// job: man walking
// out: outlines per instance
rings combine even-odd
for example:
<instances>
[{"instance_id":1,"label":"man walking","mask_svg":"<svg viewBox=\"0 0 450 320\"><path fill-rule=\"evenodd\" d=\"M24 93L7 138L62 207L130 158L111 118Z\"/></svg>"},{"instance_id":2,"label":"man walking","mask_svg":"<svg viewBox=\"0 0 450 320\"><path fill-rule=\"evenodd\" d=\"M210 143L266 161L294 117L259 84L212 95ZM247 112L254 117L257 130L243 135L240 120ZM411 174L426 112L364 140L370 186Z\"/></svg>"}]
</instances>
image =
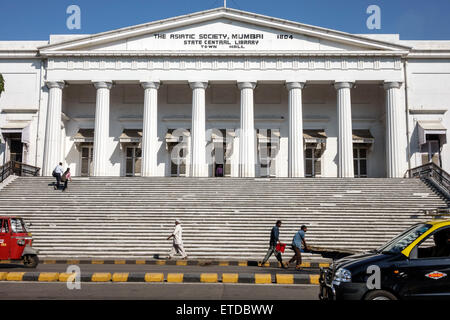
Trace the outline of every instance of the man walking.
<instances>
[{"instance_id":1,"label":"man walking","mask_svg":"<svg viewBox=\"0 0 450 320\"><path fill-rule=\"evenodd\" d=\"M268 251L261 264L262 267L270 257L274 253L277 259L281 264L281 268L288 268L283 264L282 259L281 252L277 251L276 248L277 243L280 243L279 238L279 229L282 223L279 219L276 223L276 225L272 228L271 233L269 247Z\"/></svg>"},{"instance_id":2,"label":"man walking","mask_svg":"<svg viewBox=\"0 0 450 320\"><path fill-rule=\"evenodd\" d=\"M60 189L61 177L63 173L63 169L62 164L60 161L59 165L57 165L53 171L53 175L56 179L56 186L54 186L54 190Z\"/></svg>"},{"instance_id":3,"label":"man walking","mask_svg":"<svg viewBox=\"0 0 450 320\"><path fill-rule=\"evenodd\" d=\"M178 253L182 256L182 259L187 259L187 256L184 249L182 238L182 229L181 224L179 219L175 219L175 228L171 236L170 236L166 239L168 240L173 237L173 246L170 253L169 254L169 259L171 259L174 255Z\"/></svg>"},{"instance_id":4,"label":"man walking","mask_svg":"<svg viewBox=\"0 0 450 320\"><path fill-rule=\"evenodd\" d=\"M295 259L296 261L296 269L297 271L301 270L302 259L301 256L301 245L303 242L304 250L304 251L308 251L308 249L307 245L305 241L305 234L307 231L307 227L304 225L302 225L301 228L295 235L292 242L292 249L293 249L295 253L293 257L291 259L288 264L292 263Z\"/></svg>"}]
</instances>

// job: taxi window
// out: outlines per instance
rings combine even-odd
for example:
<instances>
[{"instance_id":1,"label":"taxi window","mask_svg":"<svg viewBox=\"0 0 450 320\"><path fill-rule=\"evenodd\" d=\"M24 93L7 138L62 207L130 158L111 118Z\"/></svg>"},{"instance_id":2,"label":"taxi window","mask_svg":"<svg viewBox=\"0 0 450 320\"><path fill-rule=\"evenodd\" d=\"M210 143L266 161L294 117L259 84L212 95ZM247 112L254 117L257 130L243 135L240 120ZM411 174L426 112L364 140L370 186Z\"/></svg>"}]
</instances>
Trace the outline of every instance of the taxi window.
<instances>
[{"instance_id":1,"label":"taxi window","mask_svg":"<svg viewBox=\"0 0 450 320\"><path fill-rule=\"evenodd\" d=\"M384 253L398 253L404 250L408 246L412 243L418 238L433 226L429 224L418 224L409 229L397 237L392 240L387 244L383 247L378 250Z\"/></svg>"},{"instance_id":2,"label":"taxi window","mask_svg":"<svg viewBox=\"0 0 450 320\"><path fill-rule=\"evenodd\" d=\"M0 228L0 233L9 233L9 231L8 220L6 219L2 219L0 220L0 224L1 230Z\"/></svg>"},{"instance_id":3,"label":"taxi window","mask_svg":"<svg viewBox=\"0 0 450 320\"><path fill-rule=\"evenodd\" d=\"M417 249L416 253L413 258L423 259L428 258L441 258L450 256L450 227L446 228L442 228L436 231L431 234L423 241L413 249L415 250Z\"/></svg>"},{"instance_id":4,"label":"taxi window","mask_svg":"<svg viewBox=\"0 0 450 320\"><path fill-rule=\"evenodd\" d=\"M13 233L26 233L28 232L22 219L14 218L12 219L11 220L11 228Z\"/></svg>"}]
</instances>

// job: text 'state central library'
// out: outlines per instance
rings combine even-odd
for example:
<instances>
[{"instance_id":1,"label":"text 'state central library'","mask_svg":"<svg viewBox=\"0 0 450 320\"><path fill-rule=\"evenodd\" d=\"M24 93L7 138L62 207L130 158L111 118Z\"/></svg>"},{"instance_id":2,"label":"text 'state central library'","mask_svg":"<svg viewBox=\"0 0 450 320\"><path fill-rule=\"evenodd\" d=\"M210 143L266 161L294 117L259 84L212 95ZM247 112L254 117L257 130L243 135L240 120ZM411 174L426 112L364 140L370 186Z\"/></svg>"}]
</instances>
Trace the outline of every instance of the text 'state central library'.
<instances>
[{"instance_id":1,"label":"text 'state central library'","mask_svg":"<svg viewBox=\"0 0 450 320\"><path fill-rule=\"evenodd\" d=\"M0 98L0 165L12 160L39 167L43 176L50 176L58 161L70 168L74 176L296 177L403 177L407 169L433 162L450 172L450 148L447 142L447 129L450 125L450 41L404 41L396 34L352 34L227 8L220 8L91 35L52 35L46 41L0 41L0 72L5 80L5 91Z\"/></svg>"}]
</instances>

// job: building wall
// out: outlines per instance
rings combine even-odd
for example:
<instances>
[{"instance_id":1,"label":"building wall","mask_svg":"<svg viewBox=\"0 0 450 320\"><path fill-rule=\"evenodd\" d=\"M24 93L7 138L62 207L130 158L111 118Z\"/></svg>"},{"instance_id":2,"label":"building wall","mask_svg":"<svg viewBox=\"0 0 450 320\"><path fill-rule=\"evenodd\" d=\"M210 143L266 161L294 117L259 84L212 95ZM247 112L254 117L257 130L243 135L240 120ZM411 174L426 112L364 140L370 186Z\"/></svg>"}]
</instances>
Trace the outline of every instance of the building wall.
<instances>
[{"instance_id":1,"label":"building wall","mask_svg":"<svg viewBox=\"0 0 450 320\"><path fill-rule=\"evenodd\" d=\"M412 167L418 166L422 164L419 149L418 130L417 121L424 120L434 120L441 121L449 132L450 126L450 89L450 59L441 59L437 60L425 59L408 60L407 74L408 82L408 92L410 115L408 121L409 129L410 158ZM447 131L447 142L443 147L441 152L443 169L450 173L450 137ZM415 112L412 110L421 110Z\"/></svg>"},{"instance_id":2,"label":"building wall","mask_svg":"<svg viewBox=\"0 0 450 320\"><path fill-rule=\"evenodd\" d=\"M42 61L38 59L0 59L0 74L2 74L5 80L5 90L0 97L0 127L6 127L13 126L13 123L18 125L25 124L30 125L30 136L31 142L27 148L24 148L24 156L23 161L32 165L38 165L38 158L39 148L37 144L38 139L43 138L39 136L39 117L40 103L42 96L41 89L43 78L42 69ZM7 148L2 139L2 143L0 143L0 162L2 165L5 158L6 159L8 153Z\"/></svg>"},{"instance_id":3,"label":"building wall","mask_svg":"<svg viewBox=\"0 0 450 320\"><path fill-rule=\"evenodd\" d=\"M382 177L386 175L385 158L384 90L380 85L370 84L361 84L352 90L352 112L354 129L370 129L375 141L369 154L368 173L370 177ZM138 84L132 85L118 84L111 89L110 116L110 128L108 172L116 176L125 174L125 150L121 150L118 138L124 129L142 129L142 121L144 98L144 91ZM337 125L336 92L331 84L315 85L307 85L303 91L303 113L305 129L325 129L328 138L323 158L322 177L337 177ZM166 130L181 128L189 129L191 125L192 103L192 91L186 82L185 84L161 84L158 95L158 135L159 139L158 162L158 174L162 176L170 176L170 163L165 141ZM260 83L254 91L255 109L255 129L279 129L281 134L280 148L276 161L277 165L276 170L277 176L284 177L288 175L287 165L288 161L288 93L283 84L274 84ZM71 85L64 89L63 98L63 112L71 120L65 121L64 140L64 160L74 173L80 174L80 151L75 147L72 138L80 128L94 128L96 91L92 85ZM206 91L206 129L238 129L240 113L240 94L235 84L212 84ZM236 141L232 158L235 165L232 175L237 177L238 141Z\"/></svg>"}]
</instances>

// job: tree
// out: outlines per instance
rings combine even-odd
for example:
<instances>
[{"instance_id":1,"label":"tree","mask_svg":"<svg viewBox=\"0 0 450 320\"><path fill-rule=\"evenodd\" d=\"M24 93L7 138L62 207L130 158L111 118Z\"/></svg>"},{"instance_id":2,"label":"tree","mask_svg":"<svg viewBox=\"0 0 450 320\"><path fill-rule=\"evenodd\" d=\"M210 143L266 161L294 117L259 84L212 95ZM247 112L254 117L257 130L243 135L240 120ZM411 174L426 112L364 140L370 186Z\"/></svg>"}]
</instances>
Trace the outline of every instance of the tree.
<instances>
[{"instance_id":1,"label":"tree","mask_svg":"<svg viewBox=\"0 0 450 320\"><path fill-rule=\"evenodd\" d=\"M0 76L0 97L3 91L4 93L4 79L1 73Z\"/></svg>"}]
</instances>

